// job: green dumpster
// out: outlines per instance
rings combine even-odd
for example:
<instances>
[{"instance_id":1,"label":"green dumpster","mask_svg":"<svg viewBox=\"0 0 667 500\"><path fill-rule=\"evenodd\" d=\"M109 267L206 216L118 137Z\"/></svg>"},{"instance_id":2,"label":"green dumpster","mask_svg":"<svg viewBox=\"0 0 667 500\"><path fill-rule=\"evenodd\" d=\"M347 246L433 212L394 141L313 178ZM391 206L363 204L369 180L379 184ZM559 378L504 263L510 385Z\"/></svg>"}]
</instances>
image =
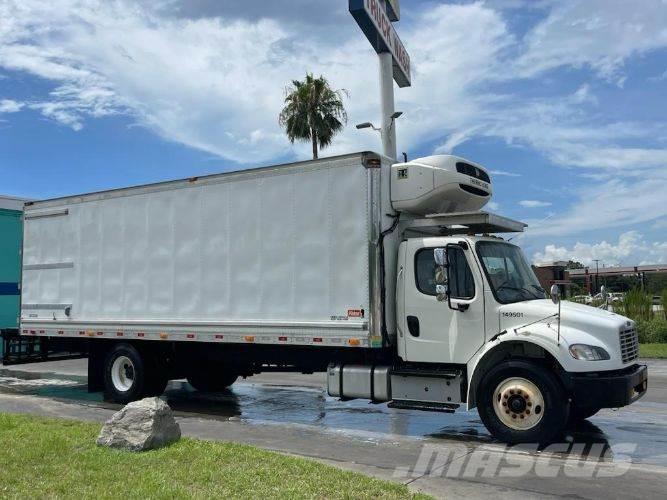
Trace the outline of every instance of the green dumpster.
<instances>
[{"instance_id":1,"label":"green dumpster","mask_svg":"<svg viewBox=\"0 0 667 500\"><path fill-rule=\"evenodd\" d=\"M15 198L0 196L0 330L18 329L19 307L19 291L21 260L22 230L22 219L23 201ZM3 342L0 342L0 360L3 353Z\"/></svg>"}]
</instances>

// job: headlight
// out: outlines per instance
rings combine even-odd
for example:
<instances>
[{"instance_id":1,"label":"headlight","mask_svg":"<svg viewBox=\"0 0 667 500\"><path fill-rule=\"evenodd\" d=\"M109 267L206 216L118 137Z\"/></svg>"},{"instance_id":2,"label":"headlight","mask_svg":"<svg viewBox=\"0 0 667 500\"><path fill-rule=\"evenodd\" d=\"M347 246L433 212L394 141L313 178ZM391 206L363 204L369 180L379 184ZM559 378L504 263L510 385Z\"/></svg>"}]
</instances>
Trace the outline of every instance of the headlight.
<instances>
[{"instance_id":1,"label":"headlight","mask_svg":"<svg viewBox=\"0 0 667 500\"><path fill-rule=\"evenodd\" d=\"M570 354L576 359L590 361L605 360L609 360L610 356L606 350L600 347L582 344L574 344L569 347Z\"/></svg>"}]
</instances>

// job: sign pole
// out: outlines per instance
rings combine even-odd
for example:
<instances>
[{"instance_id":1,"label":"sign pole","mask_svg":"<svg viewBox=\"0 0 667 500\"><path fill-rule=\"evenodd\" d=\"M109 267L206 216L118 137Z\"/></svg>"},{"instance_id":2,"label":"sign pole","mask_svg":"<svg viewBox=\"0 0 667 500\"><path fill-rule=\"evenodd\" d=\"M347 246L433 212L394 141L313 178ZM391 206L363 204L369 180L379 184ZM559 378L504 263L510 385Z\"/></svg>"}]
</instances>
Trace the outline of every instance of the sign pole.
<instances>
[{"instance_id":1,"label":"sign pole","mask_svg":"<svg viewBox=\"0 0 667 500\"><path fill-rule=\"evenodd\" d=\"M410 57L397 34L392 23L398 21L400 17L400 11L399 0L349 0L349 10L370 43L378 55L382 121L380 130L384 155L395 160L397 155L395 118L391 118L395 114L393 81L400 87L407 87L411 85Z\"/></svg>"},{"instance_id":2,"label":"sign pole","mask_svg":"<svg viewBox=\"0 0 667 500\"><path fill-rule=\"evenodd\" d=\"M393 65L392 54L388 52L382 52L378 54L382 120L381 131L383 154L395 160L397 155L396 148L396 124L392 117L394 110Z\"/></svg>"}]
</instances>

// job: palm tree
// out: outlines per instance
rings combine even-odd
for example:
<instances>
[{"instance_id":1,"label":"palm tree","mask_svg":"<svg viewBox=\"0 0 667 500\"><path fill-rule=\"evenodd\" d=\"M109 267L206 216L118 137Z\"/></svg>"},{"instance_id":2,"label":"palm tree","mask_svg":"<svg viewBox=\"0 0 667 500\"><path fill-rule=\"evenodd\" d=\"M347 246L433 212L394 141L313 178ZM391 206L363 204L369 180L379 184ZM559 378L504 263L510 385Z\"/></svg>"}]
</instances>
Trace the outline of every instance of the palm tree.
<instances>
[{"instance_id":1,"label":"palm tree","mask_svg":"<svg viewBox=\"0 0 667 500\"><path fill-rule=\"evenodd\" d=\"M313 159L318 159L318 147L323 148L331 144L334 135L342 129L347 121L347 116L342 100L344 95L349 95L346 90L332 90L324 77L314 78L312 74L307 74L304 81L293 80L291 85L286 88L285 95L285 105L279 116L279 124L284 127L291 144L298 140L310 140L312 144Z\"/></svg>"}]
</instances>

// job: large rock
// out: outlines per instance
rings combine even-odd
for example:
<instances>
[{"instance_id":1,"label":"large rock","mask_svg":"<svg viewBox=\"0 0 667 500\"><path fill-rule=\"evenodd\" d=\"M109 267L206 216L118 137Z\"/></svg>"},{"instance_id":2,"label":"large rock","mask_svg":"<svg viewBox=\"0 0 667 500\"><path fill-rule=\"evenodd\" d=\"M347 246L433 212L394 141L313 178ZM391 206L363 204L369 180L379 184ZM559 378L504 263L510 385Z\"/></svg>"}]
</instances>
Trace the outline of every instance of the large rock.
<instances>
[{"instance_id":1,"label":"large rock","mask_svg":"<svg viewBox=\"0 0 667 500\"><path fill-rule=\"evenodd\" d=\"M176 422L169 406L162 400L156 397L151 397L127 404L124 408L117 412L104 425L97 440L98 445L134 451L142 451L161 447L179 440L181 436L180 427Z\"/></svg>"}]
</instances>

